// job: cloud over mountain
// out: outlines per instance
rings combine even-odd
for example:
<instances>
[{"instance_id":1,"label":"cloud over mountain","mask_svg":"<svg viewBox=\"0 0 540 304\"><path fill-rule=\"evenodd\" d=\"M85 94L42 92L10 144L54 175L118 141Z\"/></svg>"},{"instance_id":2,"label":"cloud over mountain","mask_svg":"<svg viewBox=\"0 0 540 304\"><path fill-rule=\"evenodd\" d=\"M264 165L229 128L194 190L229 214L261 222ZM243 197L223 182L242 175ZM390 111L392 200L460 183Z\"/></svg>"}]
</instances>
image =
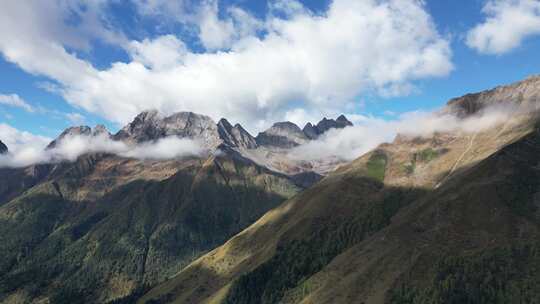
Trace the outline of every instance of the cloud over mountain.
<instances>
[{"instance_id":1,"label":"cloud over mountain","mask_svg":"<svg viewBox=\"0 0 540 304\"><path fill-rule=\"evenodd\" d=\"M129 145L123 142L112 140L108 133L80 134L70 134L61 138L53 145L49 145L50 149L44 149L51 141L51 139L20 131L8 125L0 124L0 139L6 143L10 150L8 154L0 155L0 167L22 167L34 164L67 161L74 161L80 156L87 153L109 153L128 158L159 160L198 155L203 152L202 145L195 140L173 136L162 138L152 142L148 142L135 145Z\"/></svg>"}]
</instances>

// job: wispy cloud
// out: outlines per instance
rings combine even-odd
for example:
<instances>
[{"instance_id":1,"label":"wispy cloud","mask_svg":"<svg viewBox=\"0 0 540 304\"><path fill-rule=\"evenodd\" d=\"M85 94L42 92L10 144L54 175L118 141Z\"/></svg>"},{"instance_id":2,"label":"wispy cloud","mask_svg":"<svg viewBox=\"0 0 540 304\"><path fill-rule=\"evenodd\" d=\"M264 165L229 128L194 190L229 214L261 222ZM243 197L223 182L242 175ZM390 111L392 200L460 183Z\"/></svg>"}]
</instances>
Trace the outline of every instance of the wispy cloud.
<instances>
[{"instance_id":1,"label":"wispy cloud","mask_svg":"<svg viewBox=\"0 0 540 304\"><path fill-rule=\"evenodd\" d=\"M16 94L0 94L0 104L20 108L28 112L35 112L35 108L18 95Z\"/></svg>"}]
</instances>

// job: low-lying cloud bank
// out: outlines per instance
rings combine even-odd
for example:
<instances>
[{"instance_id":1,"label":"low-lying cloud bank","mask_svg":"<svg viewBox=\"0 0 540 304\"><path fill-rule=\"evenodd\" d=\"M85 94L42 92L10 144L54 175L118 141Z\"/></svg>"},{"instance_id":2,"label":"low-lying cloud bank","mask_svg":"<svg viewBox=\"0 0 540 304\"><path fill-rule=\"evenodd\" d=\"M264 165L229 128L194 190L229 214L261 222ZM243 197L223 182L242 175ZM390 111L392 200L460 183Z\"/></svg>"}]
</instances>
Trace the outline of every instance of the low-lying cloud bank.
<instances>
[{"instance_id":1,"label":"low-lying cloud bank","mask_svg":"<svg viewBox=\"0 0 540 304\"><path fill-rule=\"evenodd\" d=\"M200 155L204 151L201 145L195 140L178 138L173 136L161 139L155 142L131 145L118 141L114 141L105 135L95 136L72 136L64 138L57 146L51 149L45 149L48 142L46 138L32 144L31 141L35 141L36 138L29 135L27 141L21 141L9 147L11 140L6 140L11 153L0 156L0 167L22 167L35 164L44 163L52 163L64 161L75 161L79 156L89 153L109 153L128 158L160 160ZM10 132L14 135L18 132Z\"/></svg>"},{"instance_id":2,"label":"low-lying cloud bank","mask_svg":"<svg viewBox=\"0 0 540 304\"><path fill-rule=\"evenodd\" d=\"M350 161L375 148L385 142L392 142L398 133L410 136L429 136L437 132L443 132L460 131L469 133L478 132L494 126L509 119L511 114L516 114L516 109L508 107L497 106L488 108L480 113L464 119L460 119L454 115L420 111L404 113L394 120L387 120L359 115L350 115L349 118L353 120L355 126L339 129L330 130L317 140L308 143L293 149L289 154L292 159L313 161L331 158L336 158L346 161Z\"/></svg>"}]
</instances>

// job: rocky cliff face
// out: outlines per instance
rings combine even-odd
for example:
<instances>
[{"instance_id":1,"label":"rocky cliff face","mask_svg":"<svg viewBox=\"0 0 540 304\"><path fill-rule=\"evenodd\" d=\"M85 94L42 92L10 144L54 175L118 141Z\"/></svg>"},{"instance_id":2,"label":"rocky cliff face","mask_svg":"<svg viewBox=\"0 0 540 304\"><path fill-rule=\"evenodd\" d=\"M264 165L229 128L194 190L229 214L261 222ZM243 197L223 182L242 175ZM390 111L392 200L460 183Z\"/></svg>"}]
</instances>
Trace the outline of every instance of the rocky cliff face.
<instances>
[{"instance_id":1,"label":"rocky cliff face","mask_svg":"<svg viewBox=\"0 0 540 304\"><path fill-rule=\"evenodd\" d=\"M1 140L0 142L0 154L4 154L8 152L8 148Z\"/></svg>"},{"instance_id":2,"label":"rocky cliff face","mask_svg":"<svg viewBox=\"0 0 540 304\"><path fill-rule=\"evenodd\" d=\"M181 112L165 117L161 117L157 111L147 111L140 114L129 124L123 128L116 134L114 135L114 139L135 143L147 142L170 136L177 136L181 138L185 138L196 139L200 141L208 148L214 148L221 143L219 136L217 125L210 117L190 112Z\"/></svg>"}]
</instances>

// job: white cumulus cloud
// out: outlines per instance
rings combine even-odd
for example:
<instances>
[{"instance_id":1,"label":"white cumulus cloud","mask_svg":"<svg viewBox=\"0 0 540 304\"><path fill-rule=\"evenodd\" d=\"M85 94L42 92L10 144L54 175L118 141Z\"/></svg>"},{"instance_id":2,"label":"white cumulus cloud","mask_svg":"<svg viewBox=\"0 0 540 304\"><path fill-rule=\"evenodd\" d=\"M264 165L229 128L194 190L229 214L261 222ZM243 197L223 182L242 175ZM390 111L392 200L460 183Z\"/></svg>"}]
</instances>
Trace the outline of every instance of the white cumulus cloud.
<instances>
[{"instance_id":1,"label":"white cumulus cloud","mask_svg":"<svg viewBox=\"0 0 540 304\"><path fill-rule=\"evenodd\" d=\"M521 45L522 41L528 37L540 34L540 1L536 0L489 0L482 9L487 18L468 32L466 42L468 46L482 53L491 54L502 54L508 52Z\"/></svg>"},{"instance_id":2,"label":"white cumulus cloud","mask_svg":"<svg viewBox=\"0 0 540 304\"><path fill-rule=\"evenodd\" d=\"M144 109L156 108L165 114L180 111L191 111L210 115L216 120L223 117L240 122L252 131L258 131L276 121L282 120L296 108L315 109L319 115L343 111L360 93L373 92L384 95L408 94L414 87L414 80L447 75L452 69L449 41L440 36L422 1L412 0L334 0L323 14L314 14L296 1L277 1L266 18L260 20L235 7L226 9L223 16L217 14L214 1L204 1L207 11L195 13L201 41L212 51L202 53L186 49L181 38L170 35L123 44L133 60L126 62L115 62L108 68L101 70L67 50L66 46L75 47L85 43L72 34L75 30L62 23L66 10L62 7L49 7L42 1L20 0L6 5L0 13L0 51L6 59L17 64L26 71L46 76L59 83L55 89L71 104L123 125ZM163 11L165 1L148 1L140 8L149 14ZM100 37L122 37L104 26L96 27ZM21 20L33 20L20 26L13 26Z\"/></svg>"}]
</instances>

